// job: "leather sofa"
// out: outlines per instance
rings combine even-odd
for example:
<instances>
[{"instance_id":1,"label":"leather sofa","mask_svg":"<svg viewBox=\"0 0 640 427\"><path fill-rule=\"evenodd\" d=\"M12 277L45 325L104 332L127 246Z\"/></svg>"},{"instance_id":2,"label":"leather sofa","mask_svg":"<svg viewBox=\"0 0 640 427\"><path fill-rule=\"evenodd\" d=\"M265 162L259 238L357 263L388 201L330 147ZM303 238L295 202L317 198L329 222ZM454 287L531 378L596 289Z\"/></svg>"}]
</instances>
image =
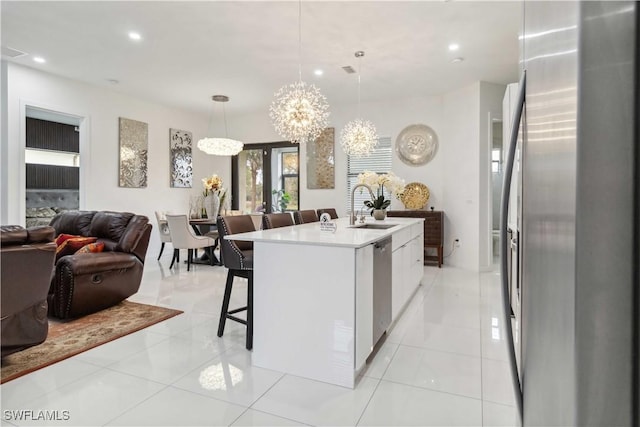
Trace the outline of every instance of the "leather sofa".
<instances>
[{"instance_id":1,"label":"leather sofa","mask_svg":"<svg viewBox=\"0 0 640 427\"><path fill-rule=\"evenodd\" d=\"M55 273L48 296L49 310L50 315L61 319L77 317L99 311L117 304L137 292L142 278L144 263L152 227L146 216L125 212L97 211L70 211L56 215L49 224L54 227L57 235L62 233L87 237L96 237L98 242L104 243L104 251L99 253L66 255L58 259L55 266Z\"/></svg>"},{"instance_id":2,"label":"leather sofa","mask_svg":"<svg viewBox=\"0 0 640 427\"><path fill-rule=\"evenodd\" d=\"M55 228L47 226L40 226L27 229L14 225L0 227L0 267L2 274L1 297L1 357L44 342L48 333L47 306L47 296L50 285L57 245L54 242Z\"/></svg>"}]
</instances>

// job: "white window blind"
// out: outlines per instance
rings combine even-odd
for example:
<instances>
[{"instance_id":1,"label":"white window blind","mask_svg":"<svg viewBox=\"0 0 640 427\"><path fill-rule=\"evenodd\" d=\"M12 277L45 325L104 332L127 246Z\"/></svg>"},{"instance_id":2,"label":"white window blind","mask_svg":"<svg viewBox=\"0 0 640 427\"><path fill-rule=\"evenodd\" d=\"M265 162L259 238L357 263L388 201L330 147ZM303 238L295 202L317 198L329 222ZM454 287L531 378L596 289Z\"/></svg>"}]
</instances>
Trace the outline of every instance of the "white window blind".
<instances>
[{"instance_id":1,"label":"white window blind","mask_svg":"<svg viewBox=\"0 0 640 427\"><path fill-rule=\"evenodd\" d=\"M348 191L347 200L347 212L350 212L350 203L351 191L358 181L358 174L368 170L380 174L384 174L391 171L392 163L392 154L391 137L378 138L378 143L375 149L370 155L359 158L348 156L347 165L347 187ZM369 193L366 188L362 188L362 193L358 188L355 193L354 204L354 209L357 213L363 206L363 202L371 199ZM390 199L390 196L385 187L385 196Z\"/></svg>"}]
</instances>

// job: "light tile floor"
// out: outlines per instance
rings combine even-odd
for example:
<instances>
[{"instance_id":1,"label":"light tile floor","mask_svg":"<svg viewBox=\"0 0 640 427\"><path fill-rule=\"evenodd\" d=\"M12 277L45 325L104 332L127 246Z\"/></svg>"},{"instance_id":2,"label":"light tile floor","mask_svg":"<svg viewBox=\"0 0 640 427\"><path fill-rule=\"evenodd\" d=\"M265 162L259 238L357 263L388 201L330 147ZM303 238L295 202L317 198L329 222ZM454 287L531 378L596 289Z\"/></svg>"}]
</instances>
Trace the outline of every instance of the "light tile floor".
<instances>
[{"instance_id":1,"label":"light tile floor","mask_svg":"<svg viewBox=\"0 0 640 427\"><path fill-rule=\"evenodd\" d=\"M141 290L130 300L184 310L184 314L7 383L0 387L3 414L2 425L147 426L287 426L291 425L478 426L512 426L516 424L500 304L499 276L495 272L477 273L449 267L426 267L422 285L388 335L373 361L365 369L354 390L251 366L251 353L244 349L244 326L229 321L223 339L215 336L226 274L225 268L196 265L188 273L185 264L169 271L170 253L157 262L149 253ZM16 420L12 410L69 411L69 420ZM247 290L241 286L232 299L232 306L242 304Z\"/></svg>"}]
</instances>

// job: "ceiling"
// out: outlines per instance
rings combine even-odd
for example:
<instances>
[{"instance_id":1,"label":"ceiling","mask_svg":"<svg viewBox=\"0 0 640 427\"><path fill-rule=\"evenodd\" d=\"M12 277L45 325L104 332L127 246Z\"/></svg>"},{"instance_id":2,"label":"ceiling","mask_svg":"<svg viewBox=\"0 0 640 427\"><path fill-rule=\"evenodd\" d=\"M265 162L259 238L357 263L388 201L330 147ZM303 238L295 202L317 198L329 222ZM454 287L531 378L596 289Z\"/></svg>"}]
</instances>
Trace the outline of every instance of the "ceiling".
<instances>
[{"instance_id":1,"label":"ceiling","mask_svg":"<svg viewBox=\"0 0 640 427\"><path fill-rule=\"evenodd\" d=\"M298 69L301 62L303 80L318 86L331 104L355 104L357 100L357 74L347 74L341 67L349 65L362 73L362 102L427 95L439 95L479 80L507 84L518 79L518 40L521 18L521 2L449 1L302 1L300 22L298 1L244 1L111 2L95 1L64 2L1 1L1 45L27 53L10 61L162 104L205 114L211 111L211 95L224 94L232 98L225 108L229 114L267 110L277 88L298 79ZM131 30L142 34L141 41L131 41L127 35ZM358 50L366 51L360 63L353 54ZM451 42L461 45L457 52L449 52ZM321 78L312 74L317 67L325 71ZM44 65L33 62L35 56L46 58ZM300 50L298 31L299 21L302 29ZM465 58L462 62L451 62L456 57Z\"/></svg>"}]
</instances>

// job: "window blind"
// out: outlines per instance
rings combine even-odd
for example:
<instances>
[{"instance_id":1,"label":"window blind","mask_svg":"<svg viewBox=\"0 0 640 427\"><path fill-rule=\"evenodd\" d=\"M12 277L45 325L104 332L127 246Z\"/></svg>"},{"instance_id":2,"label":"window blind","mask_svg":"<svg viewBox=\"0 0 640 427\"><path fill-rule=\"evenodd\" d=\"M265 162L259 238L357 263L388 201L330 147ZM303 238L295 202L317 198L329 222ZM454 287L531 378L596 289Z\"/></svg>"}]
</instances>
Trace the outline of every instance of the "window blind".
<instances>
[{"instance_id":1,"label":"window blind","mask_svg":"<svg viewBox=\"0 0 640 427\"><path fill-rule=\"evenodd\" d=\"M370 155L359 158L348 156L347 163L347 187L348 191L347 198L347 212L350 212L350 204L351 192L353 188L358 182L358 174L368 170L380 174L384 174L391 171L392 163L392 151L391 138L388 137L378 138L378 143L375 149ZM354 209L357 213L363 206L363 201L370 200L370 196L366 188L362 188L362 192L357 188L354 199ZM385 187L385 197L390 198L389 194Z\"/></svg>"}]
</instances>

